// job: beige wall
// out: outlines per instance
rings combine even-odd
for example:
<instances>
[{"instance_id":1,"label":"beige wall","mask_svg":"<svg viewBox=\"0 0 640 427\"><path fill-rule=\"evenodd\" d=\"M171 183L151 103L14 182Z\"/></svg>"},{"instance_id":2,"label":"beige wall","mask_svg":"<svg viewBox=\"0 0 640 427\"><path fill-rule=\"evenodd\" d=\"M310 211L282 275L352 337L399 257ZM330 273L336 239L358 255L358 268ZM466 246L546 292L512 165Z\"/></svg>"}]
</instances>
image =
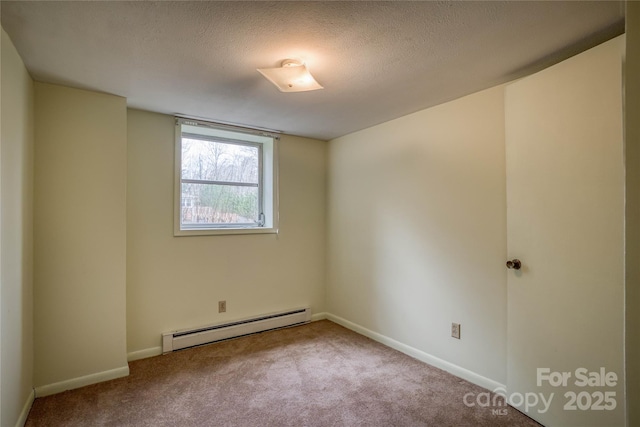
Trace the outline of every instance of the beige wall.
<instances>
[{"instance_id":1,"label":"beige wall","mask_svg":"<svg viewBox=\"0 0 640 427\"><path fill-rule=\"evenodd\" d=\"M126 348L126 100L120 97L47 84L35 83L35 196L34 229L35 268L34 272L35 372L35 386L42 388L44 393L59 391L65 382L89 375L103 375L97 380L127 373Z\"/></svg>"},{"instance_id":2,"label":"beige wall","mask_svg":"<svg viewBox=\"0 0 640 427\"><path fill-rule=\"evenodd\" d=\"M627 398L628 426L640 426L640 236L640 3L629 1L627 5L626 17L627 21L625 86L626 90L625 96L626 168L626 340Z\"/></svg>"},{"instance_id":3,"label":"beige wall","mask_svg":"<svg viewBox=\"0 0 640 427\"><path fill-rule=\"evenodd\" d=\"M32 391L33 371L33 287L32 270L33 266L32 223L33 187L33 146L34 124L33 83L7 34L2 29L1 40L1 124L0 155L1 257L0 269L1 293L1 348L0 365L1 413L0 426L15 426Z\"/></svg>"},{"instance_id":4,"label":"beige wall","mask_svg":"<svg viewBox=\"0 0 640 427\"><path fill-rule=\"evenodd\" d=\"M503 262L506 258L506 227L504 117L503 87L497 87L330 141L329 151L328 252L327 311L361 326L501 384L506 382L506 275ZM462 323L462 340L450 338L451 322Z\"/></svg>"},{"instance_id":5,"label":"beige wall","mask_svg":"<svg viewBox=\"0 0 640 427\"><path fill-rule=\"evenodd\" d=\"M326 142L283 135L279 145L280 213L279 234L173 237L174 117L137 110L128 111L127 243L127 327L128 351L136 358L154 354L160 351L162 332L199 326L302 306L310 306L313 314L324 311L325 237L325 178ZM218 314L216 303L220 300L227 300L227 313Z\"/></svg>"}]
</instances>

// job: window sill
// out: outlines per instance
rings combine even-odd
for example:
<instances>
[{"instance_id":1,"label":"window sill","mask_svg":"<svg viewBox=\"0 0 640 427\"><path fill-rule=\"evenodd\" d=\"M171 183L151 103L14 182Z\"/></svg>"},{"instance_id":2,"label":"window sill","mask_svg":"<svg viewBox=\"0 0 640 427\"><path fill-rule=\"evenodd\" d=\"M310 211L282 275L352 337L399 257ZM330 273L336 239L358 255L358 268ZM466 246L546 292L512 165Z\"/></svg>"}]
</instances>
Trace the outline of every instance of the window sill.
<instances>
[{"instance_id":1,"label":"window sill","mask_svg":"<svg viewBox=\"0 0 640 427\"><path fill-rule=\"evenodd\" d=\"M196 229L174 230L174 237L198 236L221 235L232 235L255 234L277 234L279 229L273 228L221 228L219 229Z\"/></svg>"}]
</instances>

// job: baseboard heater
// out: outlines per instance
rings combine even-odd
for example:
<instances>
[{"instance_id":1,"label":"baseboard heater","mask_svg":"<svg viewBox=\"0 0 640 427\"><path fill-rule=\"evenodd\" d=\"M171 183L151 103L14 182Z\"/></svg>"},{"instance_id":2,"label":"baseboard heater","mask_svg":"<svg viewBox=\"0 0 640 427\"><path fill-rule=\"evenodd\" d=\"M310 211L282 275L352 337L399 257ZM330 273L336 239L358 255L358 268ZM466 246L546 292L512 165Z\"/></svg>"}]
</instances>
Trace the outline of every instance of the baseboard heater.
<instances>
[{"instance_id":1,"label":"baseboard heater","mask_svg":"<svg viewBox=\"0 0 640 427\"><path fill-rule=\"evenodd\" d=\"M260 332L306 323L311 320L311 312L310 308L302 308L282 312L263 315L257 317L240 320L218 325L209 326L186 330L162 333L162 342L163 354L178 350Z\"/></svg>"}]
</instances>

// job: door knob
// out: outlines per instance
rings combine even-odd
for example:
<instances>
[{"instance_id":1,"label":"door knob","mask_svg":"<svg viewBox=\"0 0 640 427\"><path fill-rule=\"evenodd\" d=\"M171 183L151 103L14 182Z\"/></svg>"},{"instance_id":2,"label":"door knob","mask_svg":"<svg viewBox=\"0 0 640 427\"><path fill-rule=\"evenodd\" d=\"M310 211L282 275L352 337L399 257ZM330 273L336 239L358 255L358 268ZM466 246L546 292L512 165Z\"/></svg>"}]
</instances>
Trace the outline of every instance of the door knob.
<instances>
[{"instance_id":1,"label":"door knob","mask_svg":"<svg viewBox=\"0 0 640 427\"><path fill-rule=\"evenodd\" d=\"M506 262L506 265L508 269L511 269L520 270L522 265L520 260L518 259L514 259Z\"/></svg>"}]
</instances>

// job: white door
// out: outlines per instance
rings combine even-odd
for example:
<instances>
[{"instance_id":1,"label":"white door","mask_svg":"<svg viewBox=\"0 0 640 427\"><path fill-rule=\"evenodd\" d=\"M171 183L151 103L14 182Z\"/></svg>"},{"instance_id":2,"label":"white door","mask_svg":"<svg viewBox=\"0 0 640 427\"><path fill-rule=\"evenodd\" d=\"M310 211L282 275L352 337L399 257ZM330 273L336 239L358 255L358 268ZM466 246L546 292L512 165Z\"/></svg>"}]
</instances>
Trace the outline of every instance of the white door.
<instances>
[{"instance_id":1,"label":"white door","mask_svg":"<svg viewBox=\"0 0 640 427\"><path fill-rule=\"evenodd\" d=\"M622 55L625 39L621 36L550 68L509 85L506 89L506 119L508 256L522 261L522 268L508 270L508 377L507 390L512 404L546 426L624 426L623 365L623 267L624 181L622 119Z\"/></svg>"}]
</instances>

